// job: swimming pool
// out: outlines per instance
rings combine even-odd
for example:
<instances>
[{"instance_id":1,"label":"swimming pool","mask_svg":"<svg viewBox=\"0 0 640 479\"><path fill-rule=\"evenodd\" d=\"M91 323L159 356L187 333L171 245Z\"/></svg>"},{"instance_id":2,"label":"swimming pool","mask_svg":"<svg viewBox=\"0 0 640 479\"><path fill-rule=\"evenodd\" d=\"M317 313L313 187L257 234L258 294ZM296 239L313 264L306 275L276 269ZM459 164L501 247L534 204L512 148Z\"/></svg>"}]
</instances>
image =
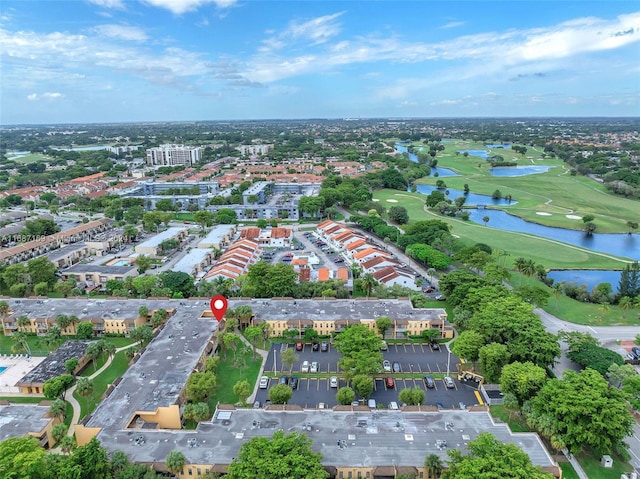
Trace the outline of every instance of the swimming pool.
<instances>
[{"instance_id":1,"label":"swimming pool","mask_svg":"<svg viewBox=\"0 0 640 479\"><path fill-rule=\"evenodd\" d=\"M130 263L130 261L125 259L126 260L119 260L113 263L112 266L128 266Z\"/></svg>"},{"instance_id":2,"label":"swimming pool","mask_svg":"<svg viewBox=\"0 0 640 479\"><path fill-rule=\"evenodd\" d=\"M0 366L0 374L1 374L8 369L8 367L2 366Z\"/></svg>"}]
</instances>

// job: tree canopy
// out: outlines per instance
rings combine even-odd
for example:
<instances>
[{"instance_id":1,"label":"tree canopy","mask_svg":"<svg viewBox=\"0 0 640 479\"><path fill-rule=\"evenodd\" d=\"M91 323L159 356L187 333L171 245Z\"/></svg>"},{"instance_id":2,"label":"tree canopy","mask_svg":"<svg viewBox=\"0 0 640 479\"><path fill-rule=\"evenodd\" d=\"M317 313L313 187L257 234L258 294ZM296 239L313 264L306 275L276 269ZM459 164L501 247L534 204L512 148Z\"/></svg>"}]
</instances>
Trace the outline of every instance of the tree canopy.
<instances>
[{"instance_id":1,"label":"tree canopy","mask_svg":"<svg viewBox=\"0 0 640 479\"><path fill-rule=\"evenodd\" d=\"M321 454L313 452L310 439L306 436L295 432L287 435L282 431L276 431L272 437L256 437L242 446L238 455L229 466L227 478L232 479L253 479L257 477L264 479L324 479L329 476L320 462L322 458Z\"/></svg>"}]
</instances>

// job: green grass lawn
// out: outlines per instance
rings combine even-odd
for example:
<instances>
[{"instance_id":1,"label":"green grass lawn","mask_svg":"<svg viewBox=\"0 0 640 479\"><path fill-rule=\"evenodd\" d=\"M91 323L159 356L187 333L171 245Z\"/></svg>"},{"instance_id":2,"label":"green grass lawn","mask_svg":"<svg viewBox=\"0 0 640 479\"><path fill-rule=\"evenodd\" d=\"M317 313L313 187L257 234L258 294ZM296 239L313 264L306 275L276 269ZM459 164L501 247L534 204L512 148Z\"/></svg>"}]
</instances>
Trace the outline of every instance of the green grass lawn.
<instances>
[{"instance_id":1,"label":"green grass lawn","mask_svg":"<svg viewBox=\"0 0 640 479\"><path fill-rule=\"evenodd\" d=\"M125 356L125 350L117 353L111 365L97 377L93 379L94 385L94 390L92 394L86 397L80 396L77 392L73 395L78 401L81 407L80 419L93 411L108 387L108 385L112 383L128 369L128 361ZM93 366L90 365L88 369L92 373Z\"/></svg>"},{"instance_id":2,"label":"green grass lawn","mask_svg":"<svg viewBox=\"0 0 640 479\"><path fill-rule=\"evenodd\" d=\"M490 411L492 415L496 418L498 418L509 425L510 429L514 432L530 432L531 430L528 426L523 418L514 411L511 415L511 419L509 416L509 412L504 406L500 405L496 405L494 406L490 406Z\"/></svg>"},{"instance_id":3,"label":"green grass lawn","mask_svg":"<svg viewBox=\"0 0 640 479\"><path fill-rule=\"evenodd\" d=\"M0 396L0 401L8 401L13 403L28 404L37 404L43 401L47 401L47 399L43 397L32 397L10 396L5 396L7 397Z\"/></svg>"},{"instance_id":4,"label":"green grass lawn","mask_svg":"<svg viewBox=\"0 0 640 479\"><path fill-rule=\"evenodd\" d=\"M23 164L38 162L43 162L51 160L51 157L49 156L37 153L32 153L23 156L10 158L10 160L16 161L18 163L25 163Z\"/></svg>"},{"instance_id":5,"label":"green grass lawn","mask_svg":"<svg viewBox=\"0 0 640 479\"><path fill-rule=\"evenodd\" d=\"M562 470L562 475L563 479L579 479L579 477L570 463L566 462L559 462L559 465Z\"/></svg>"},{"instance_id":6,"label":"green grass lawn","mask_svg":"<svg viewBox=\"0 0 640 479\"><path fill-rule=\"evenodd\" d=\"M47 356L50 352L42 342L40 337L36 336L27 336L27 342L33 356ZM19 349L14 351L14 347L18 345L13 341L11 336L0 335L0 354L24 354L27 352L23 349Z\"/></svg>"},{"instance_id":7,"label":"green grass lawn","mask_svg":"<svg viewBox=\"0 0 640 479\"><path fill-rule=\"evenodd\" d=\"M217 384L214 392L209 398L208 403L212 413L218 403L227 404L234 404L238 402L238 398L233 391L233 387L238 381L247 380L252 388L257 380L261 364L261 358L258 354L255 360L253 359L252 350L241 342L238 348L237 356L244 358L246 366L239 368L234 365L233 355L230 350L225 357L221 357L217 370Z\"/></svg>"},{"instance_id":8,"label":"green grass lawn","mask_svg":"<svg viewBox=\"0 0 640 479\"><path fill-rule=\"evenodd\" d=\"M620 459L619 457L612 455L613 459L613 468L605 468L601 466L600 467L599 458L588 454L584 453L576 456L580 464L589 478L592 479L619 479L622 473L631 470L631 466Z\"/></svg>"}]
</instances>

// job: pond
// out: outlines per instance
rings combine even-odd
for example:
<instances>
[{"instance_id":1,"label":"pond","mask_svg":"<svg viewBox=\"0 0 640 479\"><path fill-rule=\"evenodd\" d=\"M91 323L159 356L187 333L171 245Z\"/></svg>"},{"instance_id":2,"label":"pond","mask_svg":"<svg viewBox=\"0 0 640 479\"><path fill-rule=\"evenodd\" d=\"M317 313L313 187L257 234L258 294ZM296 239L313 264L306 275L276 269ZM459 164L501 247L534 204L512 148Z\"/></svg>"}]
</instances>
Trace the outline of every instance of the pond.
<instances>
[{"instance_id":1,"label":"pond","mask_svg":"<svg viewBox=\"0 0 640 479\"><path fill-rule=\"evenodd\" d=\"M548 171L553 166L543 165L533 165L531 166L501 167L497 167L490 169L491 175L498 177L510 177L523 176L527 175L544 173Z\"/></svg>"},{"instance_id":2,"label":"pond","mask_svg":"<svg viewBox=\"0 0 640 479\"><path fill-rule=\"evenodd\" d=\"M408 153L409 159L414 162L418 164L418 158L416 154L408 152L408 146L412 144L408 142L398 142L394 144L396 149L399 153ZM432 167L430 176L446 177L449 176L460 176L452 170L446 168L436 167ZM436 176L435 173L439 173Z\"/></svg>"},{"instance_id":3,"label":"pond","mask_svg":"<svg viewBox=\"0 0 640 479\"><path fill-rule=\"evenodd\" d=\"M493 149L511 149L511 144L485 144L485 147Z\"/></svg>"},{"instance_id":4,"label":"pond","mask_svg":"<svg viewBox=\"0 0 640 479\"><path fill-rule=\"evenodd\" d=\"M590 293L599 283L609 283L612 287L612 292L617 293L621 275L621 271L601 270L552 270L548 272L547 276L557 282L575 283L579 285L585 284Z\"/></svg>"},{"instance_id":5,"label":"pond","mask_svg":"<svg viewBox=\"0 0 640 479\"><path fill-rule=\"evenodd\" d=\"M476 156L481 158L486 159L489 157L489 152L486 150L470 149L466 149L468 150L457 150L458 153L462 154L467 153L472 156Z\"/></svg>"},{"instance_id":6,"label":"pond","mask_svg":"<svg viewBox=\"0 0 640 479\"><path fill-rule=\"evenodd\" d=\"M619 256L624 256L636 260L640 260L640 234L613 234L597 233L589 235L582 231L551 227L529 222L500 210L476 209L470 209L470 220L480 224L484 224L482 219L485 215L490 218L487 226L505 230L527 233L586 248L592 250Z\"/></svg>"},{"instance_id":7,"label":"pond","mask_svg":"<svg viewBox=\"0 0 640 479\"><path fill-rule=\"evenodd\" d=\"M510 201L504 198L498 199L494 199L488 195L476 194L471 192L467 195L464 195L464 192L456 189L447 188L442 192L449 191L449 195L445 196L449 199L453 200L458 197L462 196L466 196L467 198L465 205L489 205L504 206L517 204L517 201ZM425 195L429 195L433 191L437 189L435 186L419 184L417 186L417 192Z\"/></svg>"}]
</instances>

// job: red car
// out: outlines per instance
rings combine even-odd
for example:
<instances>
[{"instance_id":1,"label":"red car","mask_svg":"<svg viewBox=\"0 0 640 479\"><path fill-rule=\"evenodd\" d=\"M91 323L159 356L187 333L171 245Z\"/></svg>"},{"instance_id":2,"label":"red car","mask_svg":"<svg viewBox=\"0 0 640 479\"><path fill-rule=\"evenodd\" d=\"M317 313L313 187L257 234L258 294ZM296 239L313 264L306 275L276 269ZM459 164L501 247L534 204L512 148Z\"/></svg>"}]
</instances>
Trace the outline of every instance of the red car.
<instances>
[{"instance_id":1,"label":"red car","mask_svg":"<svg viewBox=\"0 0 640 479\"><path fill-rule=\"evenodd\" d=\"M297 342L295 346L296 351L302 351L303 349L303 343L301 342Z\"/></svg>"}]
</instances>

